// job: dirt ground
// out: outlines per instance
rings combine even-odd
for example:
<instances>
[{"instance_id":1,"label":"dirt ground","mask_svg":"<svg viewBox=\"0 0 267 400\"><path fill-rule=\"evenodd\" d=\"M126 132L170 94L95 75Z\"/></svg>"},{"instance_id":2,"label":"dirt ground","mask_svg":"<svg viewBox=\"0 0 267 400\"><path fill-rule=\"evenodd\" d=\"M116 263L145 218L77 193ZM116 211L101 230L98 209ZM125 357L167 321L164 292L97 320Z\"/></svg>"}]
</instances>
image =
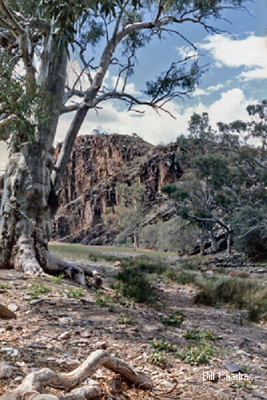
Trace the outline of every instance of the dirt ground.
<instances>
[{"instance_id":1,"label":"dirt ground","mask_svg":"<svg viewBox=\"0 0 267 400\"><path fill-rule=\"evenodd\" d=\"M96 304L97 295L95 289L83 289L84 296L80 298L69 297L72 289L79 289L63 278L61 284L53 282L48 278L28 278L15 270L0 270L0 304L8 306L15 311L18 319L0 320L0 361L7 361L12 368L13 372L11 377L0 381L0 394L12 389L19 385L26 373L45 367L60 371L70 371L80 365L94 349L106 348L108 352L130 363L149 374L154 382L154 390L148 391L131 388L116 375L103 367L93 377L103 388L102 400L149 399L228 399L267 399L267 325L259 325L246 321L241 313L228 307L219 309L195 305L193 301L194 289L158 279L156 285L160 299L160 306L156 308L146 306L141 304L125 303L111 291L108 295L111 306ZM154 352L151 344L152 338L161 339L182 348L190 343L182 336L182 332L190 329L208 329L218 335L219 339L211 344L215 352L208 363L197 366L187 364L168 352L167 363L164 367L152 364L148 357ZM238 389L225 379L205 380L209 373L216 372L224 377L226 372L225 364L230 361L245 367L247 374L252 376L251 385L245 385L243 380ZM163 325L161 318L176 310L181 310L187 315L180 328ZM52 289L49 293L39 294L39 299L32 299L32 284L43 285ZM127 315L132 320L131 324L121 324L116 320L121 315Z\"/></svg>"}]
</instances>

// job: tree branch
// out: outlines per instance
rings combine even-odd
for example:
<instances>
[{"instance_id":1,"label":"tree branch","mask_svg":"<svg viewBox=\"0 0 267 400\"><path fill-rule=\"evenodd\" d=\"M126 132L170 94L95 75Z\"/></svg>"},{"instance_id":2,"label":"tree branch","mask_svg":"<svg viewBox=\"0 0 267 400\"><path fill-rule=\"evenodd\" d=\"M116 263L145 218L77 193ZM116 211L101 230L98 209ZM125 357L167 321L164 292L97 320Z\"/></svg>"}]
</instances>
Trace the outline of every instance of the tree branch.
<instances>
[{"instance_id":1,"label":"tree branch","mask_svg":"<svg viewBox=\"0 0 267 400\"><path fill-rule=\"evenodd\" d=\"M3 0L0 0L0 9L6 18L7 18L8 22L13 29L16 35L17 38L18 36L19 35L23 35L26 33L24 29L22 27L16 20L15 16L12 12L7 6Z\"/></svg>"}]
</instances>

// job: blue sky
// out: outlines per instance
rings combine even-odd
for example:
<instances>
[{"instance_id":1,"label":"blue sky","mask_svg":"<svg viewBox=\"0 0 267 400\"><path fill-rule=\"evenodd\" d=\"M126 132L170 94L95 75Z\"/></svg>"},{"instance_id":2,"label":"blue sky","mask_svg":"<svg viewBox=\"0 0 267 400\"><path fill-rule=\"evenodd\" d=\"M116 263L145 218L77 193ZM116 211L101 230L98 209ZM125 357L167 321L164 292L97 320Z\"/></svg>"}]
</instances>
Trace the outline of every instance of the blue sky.
<instances>
[{"instance_id":1,"label":"blue sky","mask_svg":"<svg viewBox=\"0 0 267 400\"><path fill-rule=\"evenodd\" d=\"M189 23L181 26L181 33L196 45L201 66L208 64L208 70L201 78L200 84L190 99L171 101L167 107L176 118L175 120L163 112L159 117L152 109L146 109L146 114L137 114L133 112L127 112L123 104L119 102L110 101L104 104L98 115L91 110L81 130L81 134L90 134L94 128L102 132L128 134L135 132L144 139L154 144L161 142L168 143L175 140L179 134L186 133L190 116L195 112L208 112L212 126L216 127L216 121L228 122L238 119L247 119L246 105L267 98L267 4L266 0L260 0L253 2L246 2L249 13L244 11L230 11L223 15L233 24L224 21L214 22L215 26L232 34L212 35L208 33L201 27ZM184 55L192 53L192 48L177 35L168 36L160 43L156 39L144 48L140 49L137 55L139 62L134 74L129 81L128 90L134 94L140 94L140 90L145 88L145 82L154 78L167 69L172 61L176 61ZM58 133L57 140L61 140L71 119L71 115L62 117ZM116 77L111 69L105 83L110 86Z\"/></svg>"},{"instance_id":2,"label":"blue sky","mask_svg":"<svg viewBox=\"0 0 267 400\"><path fill-rule=\"evenodd\" d=\"M206 32L203 28L189 23L181 26L181 33L196 45L201 65L208 65L208 70L201 78L200 84L190 99L171 101L168 106L169 111L177 118L174 119L164 112L159 116L153 110L143 108L139 110L146 110L146 114L137 114L133 112L127 112L126 108L118 101L109 101L100 105L104 108L97 115L92 109L88 115L79 134L89 134L95 129L112 133L131 134L135 132L144 139L154 144L161 142L168 143L175 140L179 134L186 133L190 116L195 112L209 112L211 125L216 128L216 121L228 122L238 119L247 119L246 106L250 104L267 98L267 0L258 0L254 2L246 2L247 7L250 13L238 11L227 12L224 16L231 21L232 25L224 21L213 23L217 27L228 31L232 34L212 35ZM128 82L128 89L130 93L140 95L146 81L153 79L162 72L167 70L172 61L176 61L186 54L191 54L193 49L177 35L173 35L160 42L155 39L144 48L140 49L137 55L139 61L134 74ZM61 117L56 141L62 141L73 115L69 114ZM0 170L4 166L6 159L3 143L0 143ZM111 69L104 83L110 87L116 78ZM98 58L98 48L94 57Z\"/></svg>"}]
</instances>

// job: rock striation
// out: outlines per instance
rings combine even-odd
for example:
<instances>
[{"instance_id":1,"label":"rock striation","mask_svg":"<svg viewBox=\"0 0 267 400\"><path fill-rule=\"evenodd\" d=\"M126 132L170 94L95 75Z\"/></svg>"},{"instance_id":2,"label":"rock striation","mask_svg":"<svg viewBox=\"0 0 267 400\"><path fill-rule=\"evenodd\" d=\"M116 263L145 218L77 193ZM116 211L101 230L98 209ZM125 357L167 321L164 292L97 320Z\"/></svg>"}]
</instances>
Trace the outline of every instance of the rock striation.
<instances>
[{"instance_id":1,"label":"rock striation","mask_svg":"<svg viewBox=\"0 0 267 400\"><path fill-rule=\"evenodd\" d=\"M175 161L175 154L178 146L174 143L167 146L154 146L146 142L137 136L132 136L115 134L107 135L99 135L79 136L76 140L63 180L61 190L62 201L54 222L53 239L68 242L80 242L84 244L94 244L101 245L111 243L116 232L107 231L100 217L110 208L117 204L118 196L115 189L118 182L130 184L136 179L147 187L145 200L147 211L152 214L148 219L150 223L160 215L161 219L166 220L170 218L173 212L167 203L166 197L160 194L160 187L164 184L178 181L182 173L180 166ZM59 155L61 144L58 144L55 151L55 159Z\"/></svg>"}]
</instances>

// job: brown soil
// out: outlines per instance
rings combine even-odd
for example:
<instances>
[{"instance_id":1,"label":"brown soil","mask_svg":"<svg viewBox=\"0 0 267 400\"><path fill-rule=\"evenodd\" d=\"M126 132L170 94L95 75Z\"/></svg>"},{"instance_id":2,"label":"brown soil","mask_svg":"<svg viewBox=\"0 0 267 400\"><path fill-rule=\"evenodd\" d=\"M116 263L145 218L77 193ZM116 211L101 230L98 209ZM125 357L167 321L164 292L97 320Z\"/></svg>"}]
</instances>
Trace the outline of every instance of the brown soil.
<instances>
[{"instance_id":1,"label":"brown soil","mask_svg":"<svg viewBox=\"0 0 267 400\"><path fill-rule=\"evenodd\" d=\"M48 279L28 278L14 270L1 270L0 284L9 284L11 289L0 289L0 303L7 306L13 304L19 308L15 311L18 319L0 320L0 361L7 361L13 368L13 376L0 382L0 395L18 386L26 373L46 366L57 371L69 371L77 367L94 349L106 347L109 352L150 374L155 384L153 392L146 392L129 387L114 374L104 368L98 371L93 378L100 382L104 392L102 399L108 400L115 399L163 399L267 399L267 326L246 322L241 314L230 308L218 309L195 305L192 300L196 291L189 287L160 281L156 282L162 304L156 309L141 304L119 305L119 299L110 292L113 310L96 305L96 291L92 289L84 290L84 296L80 299L72 298L64 291L78 288L64 279L60 285L52 282ZM164 369L151 363L147 358L152 353L151 342L153 338L162 339L181 348L190 343L181 336L186 329L208 329L217 334L220 339L212 344L216 356L211 357L209 363L195 366L183 362L168 353L168 363ZM228 381L221 379L214 381L203 381L203 373L226 371L224 366L229 360L241 366L247 366L249 374L253 376L251 388L234 389ZM180 328L169 327L162 324L162 317L177 309L185 311L186 317ZM43 284L53 289L50 293L38 295L43 301L33 305L28 299L31 293L30 288L32 284ZM132 324L122 325L117 322L118 316L127 314L132 320Z\"/></svg>"}]
</instances>

